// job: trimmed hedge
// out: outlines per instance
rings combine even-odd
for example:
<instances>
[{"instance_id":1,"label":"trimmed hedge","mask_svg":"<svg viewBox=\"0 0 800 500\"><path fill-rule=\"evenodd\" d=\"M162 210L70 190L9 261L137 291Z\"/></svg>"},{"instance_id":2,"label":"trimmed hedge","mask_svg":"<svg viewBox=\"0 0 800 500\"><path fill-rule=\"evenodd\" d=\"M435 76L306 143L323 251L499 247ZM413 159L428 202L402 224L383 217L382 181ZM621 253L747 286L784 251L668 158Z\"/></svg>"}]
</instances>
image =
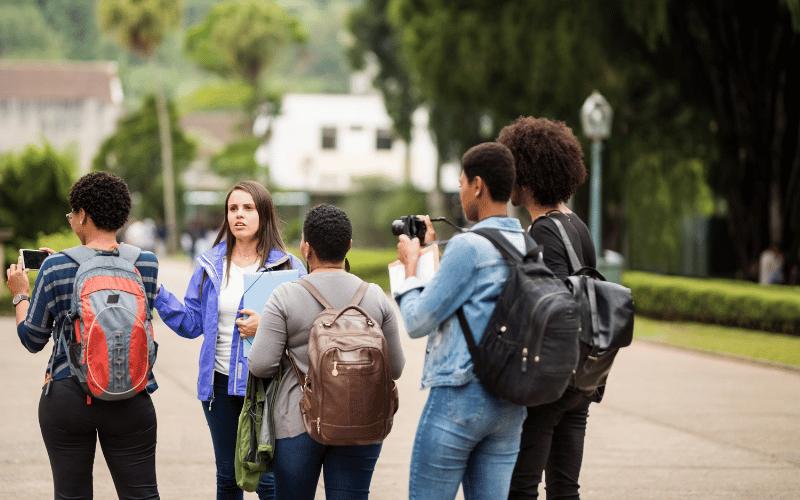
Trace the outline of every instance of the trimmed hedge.
<instances>
[{"instance_id":1,"label":"trimmed hedge","mask_svg":"<svg viewBox=\"0 0 800 500\"><path fill-rule=\"evenodd\" d=\"M630 271L623 274L623 283L633 291L637 314L659 319L701 322L796 335L800 335L800 287L774 286L761 286L756 283L728 280L687 278Z\"/></svg>"},{"instance_id":2,"label":"trimmed hedge","mask_svg":"<svg viewBox=\"0 0 800 500\"><path fill-rule=\"evenodd\" d=\"M396 259L396 249L392 248L381 248L379 249L353 249L348 253L347 257L351 267L351 272L366 281L378 284L388 293L389 287L388 264ZM300 253L298 247L291 247L287 249L300 259Z\"/></svg>"},{"instance_id":3,"label":"trimmed hedge","mask_svg":"<svg viewBox=\"0 0 800 500\"><path fill-rule=\"evenodd\" d=\"M389 285L388 264L396 259L397 254L396 249L353 249L348 254L348 260L351 266L351 272L366 281L378 284L387 292L389 291Z\"/></svg>"}]
</instances>

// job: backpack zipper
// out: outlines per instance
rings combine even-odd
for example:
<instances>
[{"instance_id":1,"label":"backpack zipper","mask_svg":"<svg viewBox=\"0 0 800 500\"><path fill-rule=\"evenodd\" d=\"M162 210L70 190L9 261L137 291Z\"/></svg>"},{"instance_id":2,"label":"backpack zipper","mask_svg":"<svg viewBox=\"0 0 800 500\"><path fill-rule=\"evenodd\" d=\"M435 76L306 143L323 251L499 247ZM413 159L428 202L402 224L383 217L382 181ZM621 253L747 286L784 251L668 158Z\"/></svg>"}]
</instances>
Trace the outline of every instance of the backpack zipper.
<instances>
[{"instance_id":1,"label":"backpack zipper","mask_svg":"<svg viewBox=\"0 0 800 500\"><path fill-rule=\"evenodd\" d=\"M334 360L333 364L333 368L331 374L334 376L338 376L339 372L338 367L357 366L363 366L372 364L372 361L356 361L346 362Z\"/></svg>"}]
</instances>

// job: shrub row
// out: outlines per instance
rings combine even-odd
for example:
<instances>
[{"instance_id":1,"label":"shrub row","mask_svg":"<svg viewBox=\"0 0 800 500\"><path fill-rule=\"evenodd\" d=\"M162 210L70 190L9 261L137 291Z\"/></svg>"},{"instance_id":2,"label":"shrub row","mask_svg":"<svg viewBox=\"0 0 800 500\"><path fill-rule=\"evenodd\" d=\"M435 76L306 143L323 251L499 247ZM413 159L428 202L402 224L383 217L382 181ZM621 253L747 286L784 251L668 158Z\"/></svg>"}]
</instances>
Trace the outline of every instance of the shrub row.
<instances>
[{"instance_id":1,"label":"shrub row","mask_svg":"<svg viewBox=\"0 0 800 500\"><path fill-rule=\"evenodd\" d=\"M379 284L388 293L389 287L388 264L396 259L396 249L353 249L348 254L348 260L351 266L351 271L362 279L366 281Z\"/></svg>"},{"instance_id":2,"label":"shrub row","mask_svg":"<svg viewBox=\"0 0 800 500\"><path fill-rule=\"evenodd\" d=\"M624 284L632 289L637 313L646 316L667 320L692 321L761 330L796 335L800 335L800 287L772 286L761 286L755 283L725 280L678 277L639 272L626 272L623 277Z\"/></svg>"},{"instance_id":3,"label":"shrub row","mask_svg":"<svg viewBox=\"0 0 800 500\"><path fill-rule=\"evenodd\" d=\"M392 248L390 249L354 249L349 252L347 257L351 267L351 272L366 281L378 284L388 293L389 287L388 264L396 259L396 250ZM300 253L298 247L288 247L288 251L300 258Z\"/></svg>"}]
</instances>

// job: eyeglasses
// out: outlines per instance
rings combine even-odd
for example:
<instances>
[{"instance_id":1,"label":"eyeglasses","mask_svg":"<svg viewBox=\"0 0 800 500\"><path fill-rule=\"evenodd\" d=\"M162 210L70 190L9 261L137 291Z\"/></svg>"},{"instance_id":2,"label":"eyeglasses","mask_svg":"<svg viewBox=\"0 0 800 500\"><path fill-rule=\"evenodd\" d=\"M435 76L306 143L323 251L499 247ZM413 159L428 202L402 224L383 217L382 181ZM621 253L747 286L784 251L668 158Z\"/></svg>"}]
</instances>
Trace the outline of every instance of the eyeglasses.
<instances>
[{"instance_id":1,"label":"eyeglasses","mask_svg":"<svg viewBox=\"0 0 800 500\"><path fill-rule=\"evenodd\" d=\"M71 212L65 214L66 218L69 221L67 222L71 222L72 216L73 218L73 213Z\"/></svg>"}]
</instances>

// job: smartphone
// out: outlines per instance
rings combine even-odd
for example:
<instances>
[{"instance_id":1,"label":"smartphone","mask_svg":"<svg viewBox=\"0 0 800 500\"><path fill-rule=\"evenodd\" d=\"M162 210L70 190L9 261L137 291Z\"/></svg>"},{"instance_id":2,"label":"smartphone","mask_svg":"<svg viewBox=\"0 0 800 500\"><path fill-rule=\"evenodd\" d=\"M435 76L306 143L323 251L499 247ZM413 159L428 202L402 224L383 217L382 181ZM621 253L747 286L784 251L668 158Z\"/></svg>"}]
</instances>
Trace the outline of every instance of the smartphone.
<instances>
[{"instance_id":1,"label":"smartphone","mask_svg":"<svg viewBox=\"0 0 800 500\"><path fill-rule=\"evenodd\" d=\"M24 269L37 270L39 269L44 261L49 255L47 252L33 249L21 249L19 252L23 260Z\"/></svg>"}]
</instances>

